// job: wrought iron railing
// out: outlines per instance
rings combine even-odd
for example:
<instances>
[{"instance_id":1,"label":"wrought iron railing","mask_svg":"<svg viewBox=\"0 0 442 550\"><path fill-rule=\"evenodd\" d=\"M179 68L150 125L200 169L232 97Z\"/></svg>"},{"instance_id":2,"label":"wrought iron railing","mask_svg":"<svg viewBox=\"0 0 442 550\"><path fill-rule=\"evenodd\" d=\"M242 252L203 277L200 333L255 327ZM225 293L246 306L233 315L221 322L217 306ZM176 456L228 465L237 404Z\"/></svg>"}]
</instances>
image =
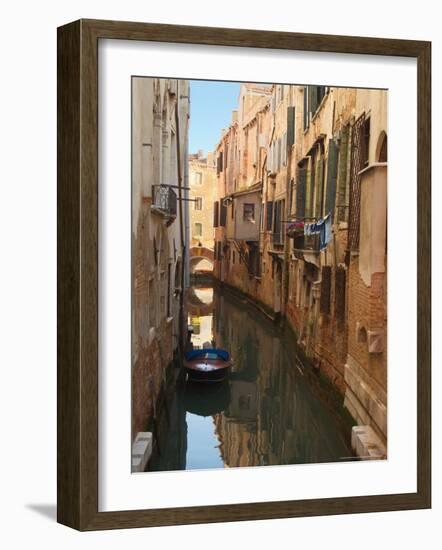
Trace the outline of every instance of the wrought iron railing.
<instances>
[{"instance_id":1,"label":"wrought iron railing","mask_svg":"<svg viewBox=\"0 0 442 550\"><path fill-rule=\"evenodd\" d=\"M177 213L177 196L174 190L170 186L166 185L152 185L152 207L164 214L170 217L175 217Z\"/></svg>"},{"instance_id":2,"label":"wrought iron railing","mask_svg":"<svg viewBox=\"0 0 442 550\"><path fill-rule=\"evenodd\" d=\"M273 245L280 246L282 246L284 243L284 236L282 230L278 231L276 231L272 233L272 235Z\"/></svg>"},{"instance_id":3,"label":"wrought iron railing","mask_svg":"<svg viewBox=\"0 0 442 550\"><path fill-rule=\"evenodd\" d=\"M319 252L320 248L320 238L319 234L315 234L309 235L299 234L301 235L293 237L293 246L295 250L302 251L306 251Z\"/></svg>"}]
</instances>

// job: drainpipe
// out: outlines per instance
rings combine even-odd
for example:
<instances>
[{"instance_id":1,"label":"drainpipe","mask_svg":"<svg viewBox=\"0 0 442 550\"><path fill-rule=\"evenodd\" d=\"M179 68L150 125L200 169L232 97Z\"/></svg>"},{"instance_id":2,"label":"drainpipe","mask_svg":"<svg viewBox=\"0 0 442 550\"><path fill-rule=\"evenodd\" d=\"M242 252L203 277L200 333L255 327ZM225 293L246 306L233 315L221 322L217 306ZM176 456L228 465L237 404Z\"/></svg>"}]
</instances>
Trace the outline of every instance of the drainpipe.
<instances>
[{"instance_id":1,"label":"drainpipe","mask_svg":"<svg viewBox=\"0 0 442 550\"><path fill-rule=\"evenodd\" d=\"M284 233L284 259L282 277L281 305L280 309L282 317L285 317L286 313L288 298L289 274L289 245L290 241L286 232L286 224L282 224ZM292 150L294 145L287 146L287 160L286 183L285 204L284 220L288 220L290 212L291 205L289 205L290 198L291 178Z\"/></svg>"},{"instance_id":2,"label":"drainpipe","mask_svg":"<svg viewBox=\"0 0 442 550\"><path fill-rule=\"evenodd\" d=\"M184 348L184 283L187 251L186 247L183 210L183 196L181 162L181 148L179 116L180 100L180 84L177 78L177 98L175 110L176 141L177 153L178 195L178 201L180 221L180 233L181 255L181 280L182 288L180 294L180 309L179 313L180 317L179 328L179 348L181 357L183 356Z\"/></svg>"}]
</instances>

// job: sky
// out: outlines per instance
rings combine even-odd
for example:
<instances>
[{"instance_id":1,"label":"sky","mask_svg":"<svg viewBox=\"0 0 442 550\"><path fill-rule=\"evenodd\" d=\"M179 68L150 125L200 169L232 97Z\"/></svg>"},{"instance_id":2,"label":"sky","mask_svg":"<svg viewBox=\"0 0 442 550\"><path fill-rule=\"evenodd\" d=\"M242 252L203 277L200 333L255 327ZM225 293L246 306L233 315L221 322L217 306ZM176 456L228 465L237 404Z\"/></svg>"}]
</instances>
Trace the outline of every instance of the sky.
<instances>
[{"instance_id":1,"label":"sky","mask_svg":"<svg viewBox=\"0 0 442 550\"><path fill-rule=\"evenodd\" d=\"M213 151L220 138L220 133L222 128L227 128L231 121L232 111L238 107L238 102L240 87L240 83L216 81L198 81L190 80L190 99L191 103L190 110L189 153L195 153L201 148L205 153Z\"/></svg>"}]
</instances>

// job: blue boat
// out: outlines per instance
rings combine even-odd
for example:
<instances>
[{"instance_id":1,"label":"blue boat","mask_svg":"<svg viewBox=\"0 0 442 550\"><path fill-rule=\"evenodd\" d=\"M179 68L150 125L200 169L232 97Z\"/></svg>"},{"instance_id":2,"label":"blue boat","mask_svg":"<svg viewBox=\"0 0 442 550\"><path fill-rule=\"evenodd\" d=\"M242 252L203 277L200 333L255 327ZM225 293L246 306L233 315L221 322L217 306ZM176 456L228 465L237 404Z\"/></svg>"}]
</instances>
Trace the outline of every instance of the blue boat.
<instances>
[{"instance_id":1,"label":"blue boat","mask_svg":"<svg viewBox=\"0 0 442 550\"><path fill-rule=\"evenodd\" d=\"M184 367L189 381L209 383L224 381L228 376L232 362L229 353L225 350L217 348L205 348L188 351L184 357Z\"/></svg>"}]
</instances>

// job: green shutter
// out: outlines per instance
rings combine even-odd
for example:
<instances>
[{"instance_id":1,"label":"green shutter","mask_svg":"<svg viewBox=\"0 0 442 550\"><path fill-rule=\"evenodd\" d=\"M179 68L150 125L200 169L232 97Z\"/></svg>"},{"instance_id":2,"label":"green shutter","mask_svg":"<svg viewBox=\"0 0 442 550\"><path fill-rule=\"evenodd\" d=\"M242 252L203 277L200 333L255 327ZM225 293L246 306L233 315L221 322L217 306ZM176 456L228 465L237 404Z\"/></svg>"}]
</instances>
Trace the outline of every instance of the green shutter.
<instances>
[{"instance_id":1,"label":"green shutter","mask_svg":"<svg viewBox=\"0 0 442 550\"><path fill-rule=\"evenodd\" d=\"M305 217L306 195L306 188L307 172L306 168L298 168L297 172L296 185L296 216L298 219L302 219Z\"/></svg>"},{"instance_id":2,"label":"green shutter","mask_svg":"<svg viewBox=\"0 0 442 550\"><path fill-rule=\"evenodd\" d=\"M308 101L308 87L304 87L303 92L303 124L304 130L306 130L309 124L309 120Z\"/></svg>"},{"instance_id":3,"label":"green shutter","mask_svg":"<svg viewBox=\"0 0 442 550\"><path fill-rule=\"evenodd\" d=\"M318 106L318 87L316 86L308 86L309 98L309 110L313 115L316 111Z\"/></svg>"},{"instance_id":4,"label":"green shutter","mask_svg":"<svg viewBox=\"0 0 442 550\"><path fill-rule=\"evenodd\" d=\"M337 144L334 140L329 140L329 146L327 168L327 183L326 192L325 211L325 215L331 213L333 219L334 212L336 192L337 174L338 160L339 148Z\"/></svg>"},{"instance_id":5,"label":"green shutter","mask_svg":"<svg viewBox=\"0 0 442 550\"><path fill-rule=\"evenodd\" d=\"M290 105L287 109L287 148L290 148L295 142L295 107L291 106Z\"/></svg>"}]
</instances>

